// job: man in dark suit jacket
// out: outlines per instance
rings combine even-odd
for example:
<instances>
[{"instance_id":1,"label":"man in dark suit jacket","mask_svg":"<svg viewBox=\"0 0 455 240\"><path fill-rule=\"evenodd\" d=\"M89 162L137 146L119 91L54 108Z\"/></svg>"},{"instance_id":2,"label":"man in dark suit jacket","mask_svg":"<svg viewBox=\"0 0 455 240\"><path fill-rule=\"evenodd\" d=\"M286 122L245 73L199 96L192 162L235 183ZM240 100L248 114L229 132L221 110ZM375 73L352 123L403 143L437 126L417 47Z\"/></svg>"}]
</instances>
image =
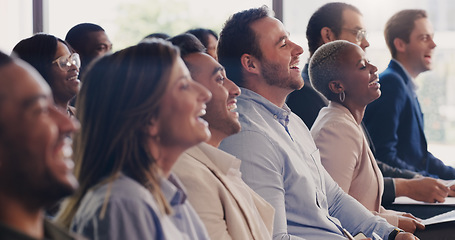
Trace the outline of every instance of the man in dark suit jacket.
<instances>
[{"instance_id":1,"label":"man in dark suit jacket","mask_svg":"<svg viewBox=\"0 0 455 240\"><path fill-rule=\"evenodd\" d=\"M354 6L349 4L338 2L326 3L313 14L308 23L306 35L308 42L310 57L322 44L336 40L346 40L359 45L364 51L370 44L365 37L365 29L361 12ZM416 178L420 175L415 172L392 167L378 160L378 165L384 176L384 189L382 201L383 205L389 205L394 201L396 196L406 196L420 201L433 202L435 201L442 202L447 195L447 188L441 183L432 178ZM302 76L305 82L303 88L295 91L288 96L287 104L305 123L310 130L321 108L325 107L328 103L327 99L314 89L309 81L308 70L308 64L306 64L302 72ZM375 154L375 149L369 138L368 130L364 132L370 144L372 152Z\"/></svg>"},{"instance_id":2,"label":"man in dark suit jacket","mask_svg":"<svg viewBox=\"0 0 455 240\"><path fill-rule=\"evenodd\" d=\"M436 45L433 40L433 30L424 10L403 10L392 16L386 24L385 32L385 38L393 59L386 70L380 76L382 96L367 107L364 120L376 148L377 158L392 166L417 172L427 176L437 177L443 179L455 179L455 169L447 165L427 151L427 144L424 132L423 116L416 93L416 85L414 80L420 73L431 69L433 52Z\"/></svg>"}]
</instances>

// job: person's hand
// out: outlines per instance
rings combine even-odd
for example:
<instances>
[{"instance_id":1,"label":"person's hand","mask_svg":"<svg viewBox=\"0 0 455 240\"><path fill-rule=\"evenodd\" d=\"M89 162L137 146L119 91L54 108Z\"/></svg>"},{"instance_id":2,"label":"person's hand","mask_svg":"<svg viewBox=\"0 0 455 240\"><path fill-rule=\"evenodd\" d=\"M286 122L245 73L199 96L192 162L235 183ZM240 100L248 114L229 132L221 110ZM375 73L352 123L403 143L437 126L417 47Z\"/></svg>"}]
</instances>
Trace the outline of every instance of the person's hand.
<instances>
[{"instance_id":1,"label":"person's hand","mask_svg":"<svg viewBox=\"0 0 455 240\"><path fill-rule=\"evenodd\" d=\"M403 179L399 178L395 179L396 196L406 196L411 198L415 200L433 203L436 202L444 202L446 198L449 194L450 189L441 181L433 178L427 177L420 177L422 178L407 179ZM455 186L453 186L453 193L455 197Z\"/></svg>"},{"instance_id":2,"label":"person's hand","mask_svg":"<svg viewBox=\"0 0 455 240\"><path fill-rule=\"evenodd\" d=\"M415 217L412 214L406 213L398 217L399 222L398 223L398 227L403 230L407 232L414 233L416 229L422 230L425 229L425 226L422 222L421 224L421 220Z\"/></svg>"},{"instance_id":3,"label":"person's hand","mask_svg":"<svg viewBox=\"0 0 455 240\"><path fill-rule=\"evenodd\" d=\"M448 196L453 197L455 197L455 185L453 185L449 187L449 192Z\"/></svg>"},{"instance_id":4,"label":"person's hand","mask_svg":"<svg viewBox=\"0 0 455 240\"><path fill-rule=\"evenodd\" d=\"M419 222L423 221L422 220L422 219L416 217L410 213L404 213L400 216L403 216L411 218L418 221Z\"/></svg>"},{"instance_id":5,"label":"person's hand","mask_svg":"<svg viewBox=\"0 0 455 240\"><path fill-rule=\"evenodd\" d=\"M419 238L418 238L412 234L411 233L401 232L396 235L395 240L419 240Z\"/></svg>"}]
</instances>

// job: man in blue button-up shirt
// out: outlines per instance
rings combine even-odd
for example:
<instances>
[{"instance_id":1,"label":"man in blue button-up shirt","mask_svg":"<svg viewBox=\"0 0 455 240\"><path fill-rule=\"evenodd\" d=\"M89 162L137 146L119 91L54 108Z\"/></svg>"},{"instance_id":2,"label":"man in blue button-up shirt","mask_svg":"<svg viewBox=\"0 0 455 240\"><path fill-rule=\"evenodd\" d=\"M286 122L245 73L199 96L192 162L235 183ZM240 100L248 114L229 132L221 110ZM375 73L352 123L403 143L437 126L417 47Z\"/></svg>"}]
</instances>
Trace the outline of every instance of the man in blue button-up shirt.
<instances>
[{"instance_id":1,"label":"man in blue button-up shirt","mask_svg":"<svg viewBox=\"0 0 455 240\"><path fill-rule=\"evenodd\" d=\"M226 23L221 33L218 48L219 62L225 66L228 77L242 87L242 94L238 99L238 108L242 129L240 133L227 138L222 143L220 148L242 159L241 169L245 182L260 195L275 207L274 239L346 239L345 229L352 234L361 232L370 237L375 233L385 239L416 239L412 234L398 232L382 218L374 216L353 198L346 194L331 178L321 164L318 151L308 130L302 121L286 107L285 100L288 94L303 86L299 66L299 56L304 52L301 47L289 40L289 35L280 21L272 17L266 7L247 10L234 14Z\"/></svg>"}]
</instances>

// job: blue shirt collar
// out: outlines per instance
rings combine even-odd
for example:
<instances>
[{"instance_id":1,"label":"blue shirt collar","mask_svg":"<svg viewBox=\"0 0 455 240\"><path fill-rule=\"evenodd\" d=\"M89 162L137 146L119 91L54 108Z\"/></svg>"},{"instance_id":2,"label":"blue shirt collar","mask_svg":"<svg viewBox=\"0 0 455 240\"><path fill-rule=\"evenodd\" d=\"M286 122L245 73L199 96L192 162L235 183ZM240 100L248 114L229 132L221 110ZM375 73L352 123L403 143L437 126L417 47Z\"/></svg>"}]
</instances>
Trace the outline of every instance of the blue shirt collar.
<instances>
[{"instance_id":1,"label":"blue shirt collar","mask_svg":"<svg viewBox=\"0 0 455 240\"><path fill-rule=\"evenodd\" d=\"M183 185L173 173L172 172L168 178L169 179L162 178L160 183L161 189L165 197L172 207L179 205L184 204L187 197Z\"/></svg>"},{"instance_id":2,"label":"blue shirt collar","mask_svg":"<svg viewBox=\"0 0 455 240\"><path fill-rule=\"evenodd\" d=\"M287 105L286 104L281 108L277 106L271 102L267 99L255 92L245 88L241 88L242 94L238 97L247 101L250 100L258 103L263 106L270 112L274 119L278 121L279 123L285 127L287 127L289 123L289 116L291 115L291 111Z\"/></svg>"}]
</instances>

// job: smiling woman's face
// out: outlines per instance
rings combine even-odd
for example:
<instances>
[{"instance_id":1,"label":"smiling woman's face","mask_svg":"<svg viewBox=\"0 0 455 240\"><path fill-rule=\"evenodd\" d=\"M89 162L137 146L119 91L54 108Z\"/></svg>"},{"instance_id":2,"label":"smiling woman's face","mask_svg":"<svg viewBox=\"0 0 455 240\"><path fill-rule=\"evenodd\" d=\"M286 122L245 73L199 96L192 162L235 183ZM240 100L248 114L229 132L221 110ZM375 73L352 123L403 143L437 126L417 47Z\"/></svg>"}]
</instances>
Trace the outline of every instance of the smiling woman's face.
<instances>
[{"instance_id":1,"label":"smiling woman's face","mask_svg":"<svg viewBox=\"0 0 455 240\"><path fill-rule=\"evenodd\" d=\"M211 98L211 93L203 86L192 79L188 70L181 58L177 58L176 62L174 63L170 73L169 84L163 97L158 117L159 134L163 147L185 149L207 140L210 136L207 122L201 118L205 114L206 104Z\"/></svg>"},{"instance_id":2,"label":"smiling woman's face","mask_svg":"<svg viewBox=\"0 0 455 240\"><path fill-rule=\"evenodd\" d=\"M371 64L365 57L365 53L359 46L351 45L343 52L345 53L341 59L344 71L343 72L343 77L342 82L346 95L346 99L350 98L350 100L358 104L365 105L365 106L376 99L381 95L380 86L378 82L377 67Z\"/></svg>"},{"instance_id":3,"label":"smiling woman's face","mask_svg":"<svg viewBox=\"0 0 455 240\"><path fill-rule=\"evenodd\" d=\"M49 81L56 101L60 101L64 102L68 101L72 98L79 92L80 86L80 82L78 78L79 68L73 64L66 69L61 69L55 61L50 68L51 68ZM55 60L61 57L68 58L71 54L71 53L66 45L59 41L58 40L57 46L57 50L53 60Z\"/></svg>"}]
</instances>

